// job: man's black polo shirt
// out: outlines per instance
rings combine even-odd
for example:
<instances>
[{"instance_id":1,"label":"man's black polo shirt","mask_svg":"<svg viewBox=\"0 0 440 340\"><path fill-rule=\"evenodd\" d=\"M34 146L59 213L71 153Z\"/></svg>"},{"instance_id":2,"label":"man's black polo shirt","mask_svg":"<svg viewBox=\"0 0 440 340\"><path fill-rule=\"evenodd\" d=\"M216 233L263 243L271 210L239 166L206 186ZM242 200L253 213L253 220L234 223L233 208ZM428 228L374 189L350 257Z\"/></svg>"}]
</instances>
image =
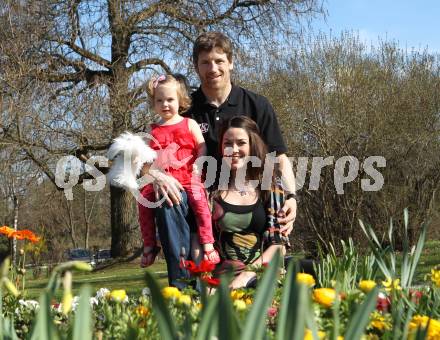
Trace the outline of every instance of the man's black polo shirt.
<instances>
[{"instance_id":1,"label":"man's black polo shirt","mask_svg":"<svg viewBox=\"0 0 440 340\"><path fill-rule=\"evenodd\" d=\"M191 118L198 122L207 145L208 155L213 156L217 159L220 159L219 155L218 136L223 122L236 115L245 115L256 121L263 139L268 146L270 152L274 151L278 154L286 153L287 149L280 130L274 110L268 100L264 97L242 88L233 85L229 96L225 102L218 107L209 104L205 96L200 88L192 94L192 105L190 109L182 115Z\"/></svg>"}]
</instances>

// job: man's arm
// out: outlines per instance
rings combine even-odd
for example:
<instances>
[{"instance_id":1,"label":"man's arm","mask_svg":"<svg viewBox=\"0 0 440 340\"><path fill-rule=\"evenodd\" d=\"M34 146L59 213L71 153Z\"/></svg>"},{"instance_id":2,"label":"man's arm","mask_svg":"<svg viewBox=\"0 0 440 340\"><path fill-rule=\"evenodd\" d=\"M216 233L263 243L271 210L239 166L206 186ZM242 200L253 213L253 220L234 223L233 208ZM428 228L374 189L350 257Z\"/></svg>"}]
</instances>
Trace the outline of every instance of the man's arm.
<instances>
[{"instance_id":1,"label":"man's arm","mask_svg":"<svg viewBox=\"0 0 440 340\"><path fill-rule=\"evenodd\" d=\"M297 202L295 197L291 197L286 200L281 210L278 214L279 218L279 223L283 225L280 230L282 232L289 236L293 228L293 222L295 221L297 209ZM280 170L282 175L282 180L284 191L287 193L295 193L295 178L291 164L286 154L280 154L278 158L280 166Z\"/></svg>"}]
</instances>

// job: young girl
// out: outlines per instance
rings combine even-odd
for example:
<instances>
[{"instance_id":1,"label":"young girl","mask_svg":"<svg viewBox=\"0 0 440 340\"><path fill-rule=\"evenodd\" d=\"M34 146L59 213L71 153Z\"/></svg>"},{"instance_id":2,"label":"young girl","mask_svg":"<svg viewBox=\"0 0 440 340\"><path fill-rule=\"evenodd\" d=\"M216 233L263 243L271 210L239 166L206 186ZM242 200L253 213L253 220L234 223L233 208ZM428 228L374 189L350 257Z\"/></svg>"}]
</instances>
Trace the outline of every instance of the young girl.
<instances>
[{"instance_id":1,"label":"young girl","mask_svg":"<svg viewBox=\"0 0 440 340\"><path fill-rule=\"evenodd\" d=\"M193 170L197 171L194 165L195 160L206 153L205 141L199 126L194 120L180 116L179 113L189 109L191 101L183 78L176 79L173 75L162 75L157 78L150 80L147 90L151 104L156 114L161 118L159 122L151 125L150 135L154 138L150 141L150 147L157 151L158 155L154 165L172 176L180 182L186 193L189 205L194 213L197 225L197 232L199 241L203 248L205 260L217 263L221 260L213 246L214 240L212 232L211 214L209 209L204 187L200 180L199 176L193 176ZM144 246L144 250L141 261L141 266L146 267L153 264L159 248L156 244L156 231L154 221L154 210L139 203L139 217ZM164 245L164 252L168 267L169 282L172 282L170 271L178 264L179 259L169 258L167 249ZM155 202L155 193L152 185L147 185L142 190L142 196L150 202ZM176 233L170 237L178 237L180 226L176 227Z\"/></svg>"}]
</instances>

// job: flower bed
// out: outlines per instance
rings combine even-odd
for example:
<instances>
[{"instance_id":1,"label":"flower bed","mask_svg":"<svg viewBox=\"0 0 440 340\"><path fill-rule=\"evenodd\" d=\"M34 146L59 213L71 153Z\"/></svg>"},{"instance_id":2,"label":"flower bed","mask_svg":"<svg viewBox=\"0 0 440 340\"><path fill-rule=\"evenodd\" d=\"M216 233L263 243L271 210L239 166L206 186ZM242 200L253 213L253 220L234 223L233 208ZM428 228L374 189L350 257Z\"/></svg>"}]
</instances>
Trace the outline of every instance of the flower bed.
<instances>
[{"instance_id":1,"label":"flower bed","mask_svg":"<svg viewBox=\"0 0 440 340\"><path fill-rule=\"evenodd\" d=\"M92 270L89 265L77 262L68 262L55 268L45 291L38 301L24 300L9 278L9 264L6 260L0 269L2 313L0 317L0 330L6 338L61 339L79 338L84 339L178 339L182 338L211 339L329 339L440 339L440 267L434 267L423 283L416 288L412 287L412 280L424 241L426 228L422 228L418 244L412 250L404 249L401 270L396 271L396 256L391 239L389 248L382 249L372 229L361 224L369 237L372 254L360 256L351 242L347 245L343 243L344 252L339 257L331 254L324 257L316 267L317 277L304 273L297 273L292 262L286 273L278 256L258 273L258 289L229 290L230 277L224 276L218 281L211 278L209 273L213 268L188 262L184 265L202 284L201 294L191 289L180 291L173 287L160 288L153 276L146 272L146 286L141 296L128 296L123 289L110 291L102 288L92 295L87 287L83 287L79 297L73 297L71 291L72 271ZM62 301L54 301L55 291L62 286L63 292ZM207 285L216 286L216 290L208 294Z\"/></svg>"}]
</instances>

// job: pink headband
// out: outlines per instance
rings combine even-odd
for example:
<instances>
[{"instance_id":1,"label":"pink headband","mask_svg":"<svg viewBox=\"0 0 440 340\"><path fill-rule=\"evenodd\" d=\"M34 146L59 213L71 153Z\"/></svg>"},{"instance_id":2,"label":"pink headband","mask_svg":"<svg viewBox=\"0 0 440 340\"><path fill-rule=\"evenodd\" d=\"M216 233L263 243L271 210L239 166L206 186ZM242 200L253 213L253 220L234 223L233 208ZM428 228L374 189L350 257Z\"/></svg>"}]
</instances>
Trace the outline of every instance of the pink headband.
<instances>
[{"instance_id":1,"label":"pink headband","mask_svg":"<svg viewBox=\"0 0 440 340\"><path fill-rule=\"evenodd\" d=\"M159 83L165 80L166 80L166 76L162 74L163 75L161 75L154 80L153 84L153 88L156 89Z\"/></svg>"}]
</instances>

